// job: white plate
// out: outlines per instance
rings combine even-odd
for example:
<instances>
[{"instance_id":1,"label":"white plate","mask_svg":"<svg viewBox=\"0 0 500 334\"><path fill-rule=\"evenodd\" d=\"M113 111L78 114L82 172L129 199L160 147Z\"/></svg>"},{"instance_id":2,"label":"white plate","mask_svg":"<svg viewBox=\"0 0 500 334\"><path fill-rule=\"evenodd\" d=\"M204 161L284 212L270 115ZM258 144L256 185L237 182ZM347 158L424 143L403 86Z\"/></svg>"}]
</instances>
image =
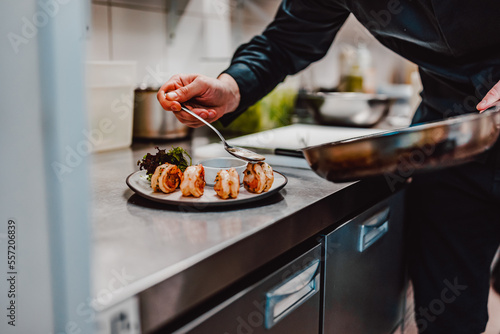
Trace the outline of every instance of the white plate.
<instances>
[{"instance_id":1,"label":"white plate","mask_svg":"<svg viewBox=\"0 0 500 334\"><path fill-rule=\"evenodd\" d=\"M167 194L160 192L154 192L146 178L146 171L142 170L133 173L128 176L126 180L127 185L137 194L145 198L158 202L174 205L194 206L200 208L218 206L238 205L263 199L276 193L284 187L288 181L286 177L281 173L274 171L274 183L269 191L258 194L248 192L242 185L240 191L236 199L221 199L216 193L212 186L205 186L204 194L200 198L182 196L180 189L176 189L173 193Z\"/></svg>"}]
</instances>

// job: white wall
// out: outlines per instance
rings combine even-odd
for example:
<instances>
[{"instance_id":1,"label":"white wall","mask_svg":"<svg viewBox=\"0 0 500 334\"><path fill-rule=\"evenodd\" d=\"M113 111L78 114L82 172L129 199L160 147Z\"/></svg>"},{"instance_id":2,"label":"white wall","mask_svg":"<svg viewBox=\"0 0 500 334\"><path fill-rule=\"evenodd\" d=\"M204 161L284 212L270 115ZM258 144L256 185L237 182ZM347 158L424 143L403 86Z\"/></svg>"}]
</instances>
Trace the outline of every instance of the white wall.
<instances>
[{"instance_id":1,"label":"white wall","mask_svg":"<svg viewBox=\"0 0 500 334\"><path fill-rule=\"evenodd\" d=\"M273 18L280 0L177 0L181 5L176 12L170 11L165 1L151 0L141 5L139 1L127 0L114 0L110 6L106 1L96 1L92 5L92 26L87 59L92 60L134 60L138 62L137 83L163 81L176 73L200 73L215 76L228 65L232 54L239 44L246 42L254 35L260 33ZM385 83L391 82L396 72L404 70L409 63L385 48L366 32L364 28L351 16L339 33L331 49L325 58L309 67L302 75L305 80L312 80L315 85L329 87L337 84L339 76L338 66L339 48L340 43L353 43L361 33L364 41L368 42L376 69L375 78L376 82Z\"/></svg>"},{"instance_id":2,"label":"white wall","mask_svg":"<svg viewBox=\"0 0 500 334\"><path fill-rule=\"evenodd\" d=\"M149 8L115 4L111 5L101 2L93 2L92 7L92 23L87 55L87 60L132 60L137 61L137 84L145 82L149 84L157 84L177 73L185 73L192 72L216 75L228 65L233 50L231 43L230 5L228 0L220 0L214 3L223 5L217 8L212 0L190 0L181 12L169 12L164 8ZM175 26L175 30L170 27Z\"/></svg>"}]
</instances>

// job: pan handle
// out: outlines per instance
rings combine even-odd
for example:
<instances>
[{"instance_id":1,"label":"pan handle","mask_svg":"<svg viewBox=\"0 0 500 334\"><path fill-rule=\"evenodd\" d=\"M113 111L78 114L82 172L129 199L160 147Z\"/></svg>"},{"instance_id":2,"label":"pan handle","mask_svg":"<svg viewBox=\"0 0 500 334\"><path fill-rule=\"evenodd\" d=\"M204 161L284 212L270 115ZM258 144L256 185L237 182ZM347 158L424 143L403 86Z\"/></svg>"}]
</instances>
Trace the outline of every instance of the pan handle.
<instances>
[{"instance_id":1,"label":"pan handle","mask_svg":"<svg viewBox=\"0 0 500 334\"><path fill-rule=\"evenodd\" d=\"M276 148L274 152L274 154L278 155L294 157L303 158L305 158L303 152L300 150L286 149Z\"/></svg>"}]
</instances>

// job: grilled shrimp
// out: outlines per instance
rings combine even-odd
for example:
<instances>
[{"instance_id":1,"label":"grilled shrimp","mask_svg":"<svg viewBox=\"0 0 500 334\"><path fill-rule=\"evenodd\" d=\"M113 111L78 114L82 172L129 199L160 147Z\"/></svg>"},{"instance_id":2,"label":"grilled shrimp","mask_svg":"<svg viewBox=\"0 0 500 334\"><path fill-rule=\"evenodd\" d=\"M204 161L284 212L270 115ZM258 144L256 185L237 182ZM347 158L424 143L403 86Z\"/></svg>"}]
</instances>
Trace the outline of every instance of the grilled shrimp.
<instances>
[{"instance_id":1,"label":"grilled shrimp","mask_svg":"<svg viewBox=\"0 0 500 334\"><path fill-rule=\"evenodd\" d=\"M158 178L158 184L161 190L165 193L170 193L174 191L179 186L182 177L182 173L180 169L175 165L170 164L163 170Z\"/></svg>"},{"instance_id":2,"label":"grilled shrimp","mask_svg":"<svg viewBox=\"0 0 500 334\"><path fill-rule=\"evenodd\" d=\"M214 189L218 196L224 199L230 198L234 198L238 197L240 184L239 176L237 172L233 167L228 170L220 170L217 174L215 181Z\"/></svg>"},{"instance_id":3,"label":"grilled shrimp","mask_svg":"<svg viewBox=\"0 0 500 334\"><path fill-rule=\"evenodd\" d=\"M151 187L155 192L160 191L160 189L158 185L158 178L165 167L165 165L161 165L157 167L151 178Z\"/></svg>"},{"instance_id":4,"label":"grilled shrimp","mask_svg":"<svg viewBox=\"0 0 500 334\"><path fill-rule=\"evenodd\" d=\"M268 164L264 162L260 162L256 163L249 163L244 173L244 177L243 182L245 188L250 192L259 194L263 192L267 192L271 187L274 180L274 176L272 168Z\"/></svg>"},{"instance_id":5,"label":"grilled shrimp","mask_svg":"<svg viewBox=\"0 0 500 334\"><path fill-rule=\"evenodd\" d=\"M199 197L203 195L204 191L205 183L204 174L204 169L201 163L200 165L187 167L184 173L182 181L180 185L180 188L183 196L189 196L191 195L195 197Z\"/></svg>"},{"instance_id":6,"label":"grilled shrimp","mask_svg":"<svg viewBox=\"0 0 500 334\"><path fill-rule=\"evenodd\" d=\"M166 163L157 167L151 179L151 186L154 191L162 191L165 193L170 193L174 191L179 185L181 181L182 173L179 168L175 165Z\"/></svg>"},{"instance_id":7,"label":"grilled shrimp","mask_svg":"<svg viewBox=\"0 0 500 334\"><path fill-rule=\"evenodd\" d=\"M264 192L266 192L270 190L274 181L274 175L272 167L268 164L264 162L260 162L262 168L266 177L266 183L264 188Z\"/></svg>"}]
</instances>

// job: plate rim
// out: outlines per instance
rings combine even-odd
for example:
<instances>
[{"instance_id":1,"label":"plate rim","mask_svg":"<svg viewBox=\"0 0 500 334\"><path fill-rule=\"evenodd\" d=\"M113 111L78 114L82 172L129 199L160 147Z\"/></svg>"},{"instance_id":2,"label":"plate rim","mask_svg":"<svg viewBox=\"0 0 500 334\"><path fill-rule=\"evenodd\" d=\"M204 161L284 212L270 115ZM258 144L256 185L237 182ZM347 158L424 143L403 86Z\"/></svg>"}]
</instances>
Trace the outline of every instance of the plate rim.
<instances>
[{"instance_id":1,"label":"plate rim","mask_svg":"<svg viewBox=\"0 0 500 334\"><path fill-rule=\"evenodd\" d=\"M136 194L142 197L152 201L164 204L173 205L192 206L200 206L200 204L203 204L205 209L206 208L228 206L236 206L253 202L269 197L277 193L286 186L288 182L288 178L282 173L273 169L273 173L277 173L284 178L283 184L267 192L264 192L248 198L235 201L233 201L238 199L229 199L217 201L209 202L211 201L203 202L192 201L186 202L174 200L161 199L147 194L136 188L131 184L130 179L135 175L139 173L144 172L144 170L140 170L132 173L127 176L126 181L127 186Z\"/></svg>"}]
</instances>

